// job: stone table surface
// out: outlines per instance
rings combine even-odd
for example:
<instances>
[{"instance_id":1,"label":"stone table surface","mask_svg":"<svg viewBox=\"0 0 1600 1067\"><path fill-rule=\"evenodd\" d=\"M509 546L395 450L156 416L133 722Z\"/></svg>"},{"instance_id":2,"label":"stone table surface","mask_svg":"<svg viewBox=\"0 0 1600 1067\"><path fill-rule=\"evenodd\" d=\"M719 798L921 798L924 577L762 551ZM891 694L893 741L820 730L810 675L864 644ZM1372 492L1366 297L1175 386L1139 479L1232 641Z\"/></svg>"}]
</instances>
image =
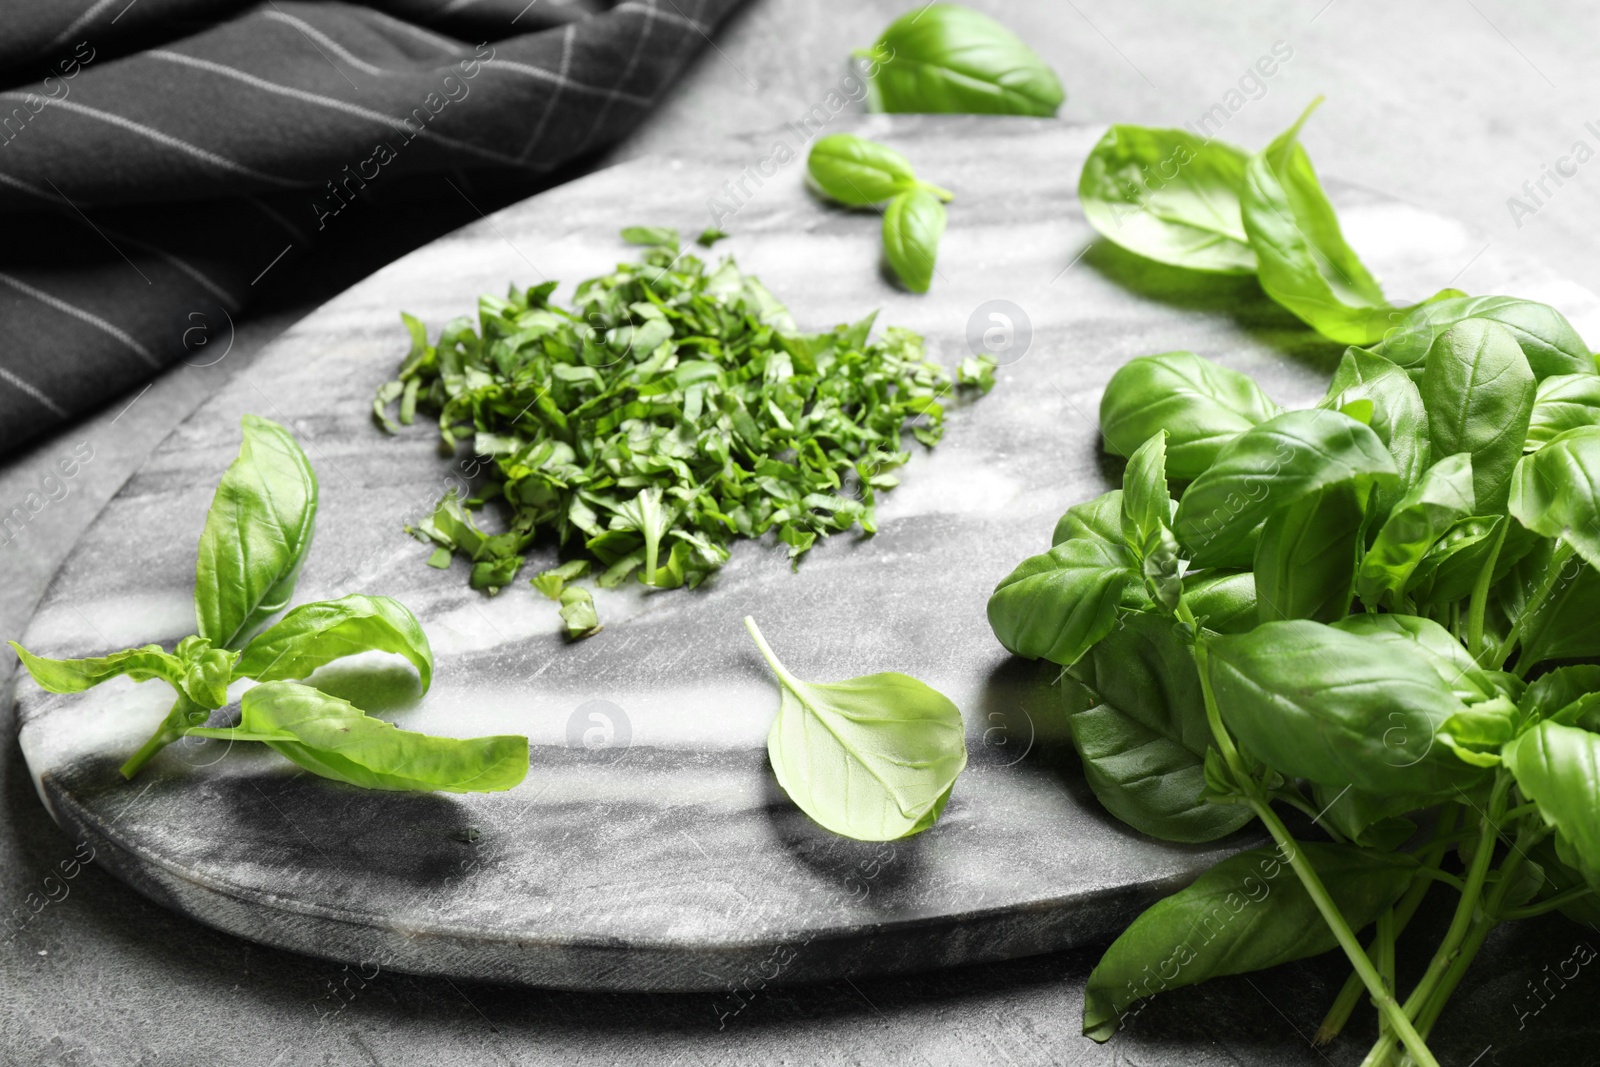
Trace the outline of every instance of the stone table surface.
<instances>
[{"instance_id":1,"label":"stone table surface","mask_svg":"<svg viewBox=\"0 0 1600 1067\"><path fill-rule=\"evenodd\" d=\"M7 1063L947 1063L1355 1063L1361 1052L1354 1041L1315 1051L1305 1041L1341 972L1319 962L1159 999L1108 1047L1078 1037L1082 985L1095 949L903 978L761 991L736 1010L702 995L559 994L342 968L213 932L152 905L89 863L0 953L0 1054ZM1586 288L1600 288L1600 269L1589 253L1600 210L1585 171L1534 198L1520 189L1590 133L1598 13L1576 4L1442 3L1401 6L1316 1L1255 6L1249 13L1181 4L982 4L1022 31L1061 73L1069 91L1066 120L1182 123L1221 101L1246 68L1281 39L1295 55L1228 123L1223 135L1249 145L1266 139L1318 91L1331 96L1306 140L1321 169L1469 222L1496 253L1536 256ZM175 423L249 361L267 339L351 280L337 262L303 265L299 288L256 321L241 324L228 359L209 367L177 367L127 409L119 404L13 459L0 475L0 500L22 499L54 461L86 442L96 457L15 543L0 547L0 632L16 634L81 529ZM727 26L663 107L615 156L624 159L696 140L776 127L809 111L841 77L844 52L869 40L901 5L841 4L819 19L809 3L755 0ZM1534 1016L1525 1014L1525 982L1589 934L1550 921L1493 941L1441 1028L1445 1063L1583 1063L1598 1028L1581 984ZM73 855L73 845L43 813L7 725L0 732L0 902L8 912ZM1473 290L1481 255L1467 248L1457 284ZM1515 195L1537 209L1513 218L1506 199Z\"/></svg>"}]
</instances>

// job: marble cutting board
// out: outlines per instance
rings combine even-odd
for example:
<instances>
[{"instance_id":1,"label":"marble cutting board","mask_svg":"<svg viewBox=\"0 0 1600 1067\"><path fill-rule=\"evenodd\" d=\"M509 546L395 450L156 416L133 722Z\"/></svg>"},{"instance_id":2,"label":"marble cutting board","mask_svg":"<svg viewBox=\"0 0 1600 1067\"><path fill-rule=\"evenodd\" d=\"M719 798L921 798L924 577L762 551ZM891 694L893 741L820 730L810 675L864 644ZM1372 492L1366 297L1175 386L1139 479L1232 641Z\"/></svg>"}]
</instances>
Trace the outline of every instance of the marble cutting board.
<instances>
[{"instance_id":1,"label":"marble cutting board","mask_svg":"<svg viewBox=\"0 0 1600 1067\"><path fill-rule=\"evenodd\" d=\"M22 640L41 655L81 656L189 634L195 545L215 482L237 449L239 416L253 411L293 427L312 459L323 487L317 535L298 588L299 601L358 591L397 596L423 620L438 658L434 689L418 701L409 668L377 655L321 672L318 683L410 728L445 734L526 733L534 744L528 781L508 794L457 796L363 793L299 772L272 754L214 741L173 745L130 784L115 769L165 712L165 685L116 682L67 698L17 684L21 748L54 819L135 889L202 922L277 947L398 970L579 989L710 990L733 1004L763 984L961 965L1109 939L1150 900L1182 884L1240 842L1177 848L1132 834L1098 808L1066 746L1048 670L1012 660L994 643L983 614L989 590L1020 558L1044 548L1060 511L1113 485L1119 468L1100 454L1094 417L1105 380L1131 356L1185 347L1258 376L1282 404L1317 398L1341 348L1315 338L1246 279L1207 281L1145 265L1095 239L1075 200L1076 174L1102 130L1033 119L874 116L856 127L903 150L922 174L957 193L930 295L903 294L878 273L878 215L822 207L805 192L794 129L607 169L507 209L391 264L291 329L172 433L107 506L64 565ZM575 646L562 643L555 607L521 583L490 599L468 589L463 566L437 572L402 526L423 516L457 471L424 425L389 440L370 424L369 399L406 350L401 308L436 328L487 292L550 278L570 286L630 254L615 234L623 224L673 224L690 236L714 221L735 236L716 247L762 278L808 330L882 310L878 321L923 332L935 357L953 366L1000 300L1019 329L991 396L950 413L944 443L916 458L881 504L877 537L835 536L793 572L773 544L741 543L721 575L699 592L598 591L604 632ZM950 694L966 716L971 761L936 829L887 845L841 841L807 822L774 784L763 747L778 695L739 621L750 613L798 676L823 680L897 668ZM1474 292L1512 292L1558 305L1592 341L1600 300L1443 218L1347 185L1332 184L1348 236L1400 302L1454 283Z\"/></svg>"}]
</instances>

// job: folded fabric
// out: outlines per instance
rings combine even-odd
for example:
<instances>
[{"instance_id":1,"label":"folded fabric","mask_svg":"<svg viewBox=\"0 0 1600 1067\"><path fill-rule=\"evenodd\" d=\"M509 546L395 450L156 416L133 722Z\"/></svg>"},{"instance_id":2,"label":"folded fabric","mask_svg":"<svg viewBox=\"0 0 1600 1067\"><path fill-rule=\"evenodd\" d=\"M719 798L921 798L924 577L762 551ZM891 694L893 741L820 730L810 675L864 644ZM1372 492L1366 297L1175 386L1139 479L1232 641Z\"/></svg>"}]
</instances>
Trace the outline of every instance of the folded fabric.
<instances>
[{"instance_id":1,"label":"folded fabric","mask_svg":"<svg viewBox=\"0 0 1600 1067\"><path fill-rule=\"evenodd\" d=\"M614 142L641 118L738 0L372 0L367 4L204 0L29 0L9 4L0 57L0 219L9 237L0 248L0 450L8 450L79 413L129 391L175 360L206 361L201 345L269 288L274 274L308 249L337 242L341 214L360 202L456 196L477 210L472 182L535 177Z\"/></svg>"}]
</instances>

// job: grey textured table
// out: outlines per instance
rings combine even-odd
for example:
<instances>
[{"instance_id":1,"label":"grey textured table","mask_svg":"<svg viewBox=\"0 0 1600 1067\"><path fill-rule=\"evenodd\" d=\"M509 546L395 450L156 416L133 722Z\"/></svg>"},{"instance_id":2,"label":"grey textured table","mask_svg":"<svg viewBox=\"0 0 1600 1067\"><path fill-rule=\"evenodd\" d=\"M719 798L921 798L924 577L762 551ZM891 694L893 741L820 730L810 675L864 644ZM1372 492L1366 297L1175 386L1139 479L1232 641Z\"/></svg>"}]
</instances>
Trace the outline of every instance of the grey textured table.
<instances>
[{"instance_id":1,"label":"grey textured table","mask_svg":"<svg viewBox=\"0 0 1600 1067\"><path fill-rule=\"evenodd\" d=\"M510 1063L1355 1063L1355 1041L1319 1053L1304 1042L1342 973L1321 962L1158 999L1111 1046L1097 1047L1077 1036L1082 987L1094 950L893 980L744 992L740 997L547 994L338 967L220 935L159 909L94 867L72 868L73 846L38 806L6 723L0 723L0 907L9 912L65 863L77 873L0 953L0 1056L7 1064ZM1183 4L983 4L1020 30L1063 74L1073 121L1196 121L1279 39L1295 50L1261 95L1228 118L1222 135L1252 145L1275 133L1317 91L1331 96L1306 139L1321 169L1465 220L1499 251L1536 255L1573 281L1600 290L1600 268L1587 253L1600 211L1587 170L1533 199L1520 189L1588 132L1599 14L1576 6L1451 3L1384 6L1317 0L1238 13ZM179 367L126 409L120 404L14 459L0 475L0 502L19 502L57 459L86 442L95 458L0 556L0 635L18 633L57 564L98 509L163 435L278 331L350 279L337 263L306 263L297 301L240 328L227 359L210 367ZM779 126L809 111L843 75L842 55L869 39L902 5L841 2L823 18L799 0L754 0L706 52L673 97L616 155L622 159L696 139ZM1447 1064L1584 1063L1596 1035L1586 973L1538 1014L1524 1017L1527 981L1589 934L1554 921L1498 936L1441 1026L1440 1053ZM1516 222L1506 203L1514 195L1537 209ZM1474 256L1466 255L1457 284L1473 289Z\"/></svg>"}]
</instances>

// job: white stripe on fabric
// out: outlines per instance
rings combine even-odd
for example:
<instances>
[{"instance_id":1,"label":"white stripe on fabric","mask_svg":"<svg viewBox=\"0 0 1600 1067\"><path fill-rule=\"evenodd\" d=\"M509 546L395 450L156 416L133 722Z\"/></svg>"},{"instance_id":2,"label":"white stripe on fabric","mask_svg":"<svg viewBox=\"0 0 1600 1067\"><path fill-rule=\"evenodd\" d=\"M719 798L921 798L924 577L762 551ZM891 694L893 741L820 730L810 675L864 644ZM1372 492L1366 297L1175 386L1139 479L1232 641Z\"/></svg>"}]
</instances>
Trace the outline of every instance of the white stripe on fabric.
<instances>
[{"instance_id":1,"label":"white stripe on fabric","mask_svg":"<svg viewBox=\"0 0 1600 1067\"><path fill-rule=\"evenodd\" d=\"M54 402L42 391L0 365L0 378L8 382L46 407L58 416L65 418L69 413Z\"/></svg>"},{"instance_id":2,"label":"white stripe on fabric","mask_svg":"<svg viewBox=\"0 0 1600 1067\"><path fill-rule=\"evenodd\" d=\"M541 142L549 121L561 96L564 84L557 87L547 100L546 107L534 132L520 156L525 161L537 145ZM569 23L563 30L562 54L559 76L565 84L570 67L575 37L575 26Z\"/></svg>"},{"instance_id":3,"label":"white stripe on fabric","mask_svg":"<svg viewBox=\"0 0 1600 1067\"><path fill-rule=\"evenodd\" d=\"M142 344L126 332L96 315L40 290L5 273L0 273L0 282L5 284L59 311L89 324L122 342L148 362L151 366L159 369L161 365Z\"/></svg>"},{"instance_id":4,"label":"white stripe on fabric","mask_svg":"<svg viewBox=\"0 0 1600 1067\"><path fill-rule=\"evenodd\" d=\"M500 59L486 59L481 62L482 68L504 70L520 73L544 81L560 84L591 95L619 99L647 108L653 104L652 98L637 96L614 88L609 89L588 85L531 65Z\"/></svg>"},{"instance_id":5,"label":"white stripe on fabric","mask_svg":"<svg viewBox=\"0 0 1600 1067\"><path fill-rule=\"evenodd\" d=\"M99 14L118 0L98 0L84 12L51 41L46 50L52 50L60 46L74 35L84 26L91 21Z\"/></svg>"}]
</instances>

